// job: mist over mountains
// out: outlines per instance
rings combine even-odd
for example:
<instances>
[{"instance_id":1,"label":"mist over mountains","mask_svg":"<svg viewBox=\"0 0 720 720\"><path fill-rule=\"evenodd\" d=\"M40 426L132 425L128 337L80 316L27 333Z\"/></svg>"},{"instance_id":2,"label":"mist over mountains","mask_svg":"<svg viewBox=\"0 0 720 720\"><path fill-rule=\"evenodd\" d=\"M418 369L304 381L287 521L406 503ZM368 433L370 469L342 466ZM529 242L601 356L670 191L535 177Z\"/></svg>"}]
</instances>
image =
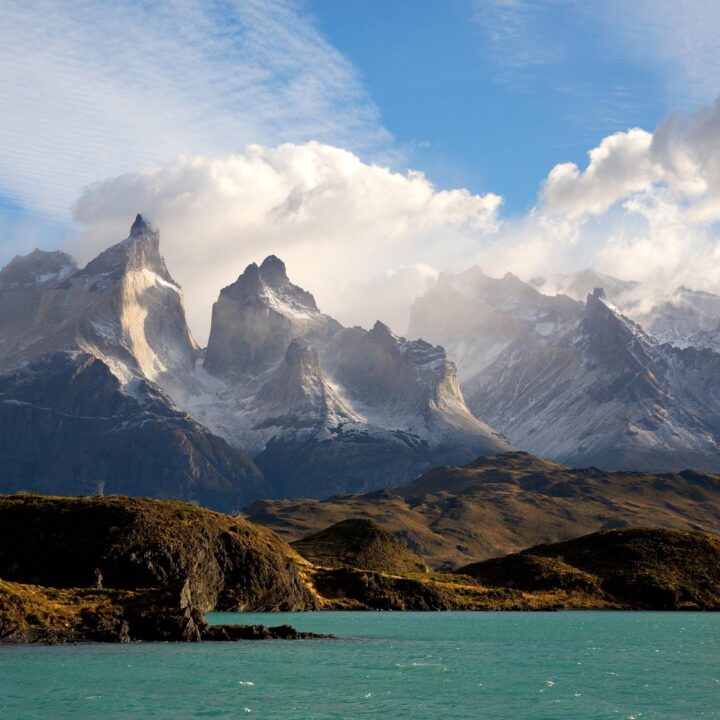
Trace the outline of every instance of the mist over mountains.
<instances>
[{"instance_id":1,"label":"mist over mountains","mask_svg":"<svg viewBox=\"0 0 720 720\"><path fill-rule=\"evenodd\" d=\"M693 467L717 470L720 404L718 312L720 297L680 287L656 305L646 302L640 284L618 280L589 270L548 280L540 278L528 284L509 273L500 279L488 277L477 266L461 274L441 276L434 287L412 305L410 333L442 344L458 366L458 373L469 407L521 449L571 465L661 471ZM545 286L561 292L549 296L540 292Z\"/></svg>"},{"instance_id":2,"label":"mist over mountains","mask_svg":"<svg viewBox=\"0 0 720 720\"><path fill-rule=\"evenodd\" d=\"M236 509L260 497L319 497L399 486L438 464L457 465L515 448L571 465L640 470L720 469L720 297L681 287L656 304L643 295L642 286L589 271L526 283L512 274L492 279L476 266L456 275L442 274L411 307L408 341L379 320L370 328L345 327L319 309L312 294L292 282L283 261L272 255L247 267L214 302L208 346L200 349L187 326L183 293L161 257L159 234L138 215L126 239L107 249L79 270L65 253L36 252L15 259L0 272L0 490L60 493L127 493L194 500L223 509Z\"/></svg>"}]
</instances>

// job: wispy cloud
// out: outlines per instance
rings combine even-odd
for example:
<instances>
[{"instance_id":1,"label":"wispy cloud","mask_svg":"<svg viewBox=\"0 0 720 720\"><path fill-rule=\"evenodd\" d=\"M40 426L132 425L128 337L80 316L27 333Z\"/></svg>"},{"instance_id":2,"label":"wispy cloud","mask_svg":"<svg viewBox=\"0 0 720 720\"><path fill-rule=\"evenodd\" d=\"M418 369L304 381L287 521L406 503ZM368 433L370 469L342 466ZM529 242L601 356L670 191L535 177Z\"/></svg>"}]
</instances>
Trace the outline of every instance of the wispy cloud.
<instances>
[{"instance_id":1,"label":"wispy cloud","mask_svg":"<svg viewBox=\"0 0 720 720\"><path fill-rule=\"evenodd\" d=\"M651 67L660 76L673 106L689 109L700 103L714 99L720 90L717 69L720 62L720 5L714 0L602 0L598 3L587 3L583 9L584 13L595 20L606 45L637 65Z\"/></svg>"},{"instance_id":2,"label":"wispy cloud","mask_svg":"<svg viewBox=\"0 0 720 720\"><path fill-rule=\"evenodd\" d=\"M534 2L527 0L471 0L471 13L473 21L483 30L490 49L498 62L498 79L520 86L524 85L527 70L537 68L559 62L562 58L562 48L544 41L542 27L544 17L555 3Z\"/></svg>"},{"instance_id":3,"label":"wispy cloud","mask_svg":"<svg viewBox=\"0 0 720 720\"><path fill-rule=\"evenodd\" d=\"M62 217L86 185L101 178L164 161L183 153L222 154L238 150L250 142L274 143L318 139L369 154L384 151L391 142L374 104L367 96L353 67L319 32L308 15L293 0L178 0L172 3L127 2L30 0L22 3L0 2L0 25L4 30L0 49L0 191L32 209Z\"/></svg>"},{"instance_id":4,"label":"wispy cloud","mask_svg":"<svg viewBox=\"0 0 720 720\"><path fill-rule=\"evenodd\" d=\"M654 77L660 91L666 93L667 106L687 109L715 98L720 88L716 70L720 61L720 5L714 0L597 0L593 2L578 0L471 0L472 18L482 32L485 43L496 62L496 80L522 91L569 91L582 95L591 113L596 112L588 97L593 93L598 100L607 95L608 107L630 105L634 101L621 82L594 72L593 65L599 62L605 67L621 63L631 83L633 76Z\"/></svg>"}]
</instances>

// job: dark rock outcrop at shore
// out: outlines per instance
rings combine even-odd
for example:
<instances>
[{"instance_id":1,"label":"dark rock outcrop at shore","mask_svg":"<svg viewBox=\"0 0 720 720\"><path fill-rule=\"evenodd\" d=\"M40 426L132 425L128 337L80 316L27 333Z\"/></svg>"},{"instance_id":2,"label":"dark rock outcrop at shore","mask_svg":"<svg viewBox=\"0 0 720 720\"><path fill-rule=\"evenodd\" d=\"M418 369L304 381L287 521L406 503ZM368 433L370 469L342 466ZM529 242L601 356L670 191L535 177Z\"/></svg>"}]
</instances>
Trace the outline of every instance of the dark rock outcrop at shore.
<instances>
[{"instance_id":1,"label":"dark rock outcrop at shore","mask_svg":"<svg viewBox=\"0 0 720 720\"><path fill-rule=\"evenodd\" d=\"M54 644L89 642L123 643L136 641L165 642L228 641L276 639L308 639L328 636L300 632L289 626L268 627L264 625L210 625L205 621L203 613L189 604L187 593L181 589L169 590L140 590L132 591L85 589L61 589L0 581L0 643L9 644L33 643Z\"/></svg>"},{"instance_id":2,"label":"dark rock outcrop at shore","mask_svg":"<svg viewBox=\"0 0 720 720\"><path fill-rule=\"evenodd\" d=\"M20 495L0 498L0 642L63 642L91 640L107 641L232 639L294 636L290 630L219 628L207 625L203 613L210 610L304 610L318 608L318 601L299 575L293 550L271 532L241 519L178 502L119 497L85 497L67 498Z\"/></svg>"}]
</instances>

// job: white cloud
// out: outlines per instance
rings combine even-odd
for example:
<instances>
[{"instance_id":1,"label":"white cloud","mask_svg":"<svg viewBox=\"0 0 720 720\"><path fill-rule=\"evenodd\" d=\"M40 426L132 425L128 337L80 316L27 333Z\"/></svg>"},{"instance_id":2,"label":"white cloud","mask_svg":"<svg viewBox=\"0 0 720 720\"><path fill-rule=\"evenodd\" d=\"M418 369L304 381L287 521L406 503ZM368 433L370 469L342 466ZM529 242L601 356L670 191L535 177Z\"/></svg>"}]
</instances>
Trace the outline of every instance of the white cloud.
<instances>
[{"instance_id":1,"label":"white cloud","mask_svg":"<svg viewBox=\"0 0 720 720\"><path fill-rule=\"evenodd\" d=\"M720 218L720 99L692 114L670 116L651 133L636 128L609 136L588 153L589 161L584 170L571 163L555 165L542 186L540 207L534 212L535 224L545 223L545 231L534 234L543 249L537 253L539 267L543 255L567 269L590 266L622 278L642 280L657 294L667 293L682 284L692 288L720 292L720 239L717 231ZM561 230L553 235L546 232L548 224Z\"/></svg>"},{"instance_id":2,"label":"white cloud","mask_svg":"<svg viewBox=\"0 0 720 720\"><path fill-rule=\"evenodd\" d=\"M213 154L235 152L251 142L275 143L315 139L366 152L383 152L391 142L353 67L316 29L310 16L293 0L181 0L171 3L128 2L27 0L20 2L1 2L0 85L0 194L11 196L24 207L63 218L86 183L174 158L181 153Z\"/></svg>"},{"instance_id":3,"label":"white cloud","mask_svg":"<svg viewBox=\"0 0 720 720\"><path fill-rule=\"evenodd\" d=\"M637 128L607 136L596 148L589 151L589 163L582 172L573 162L554 166L543 186L542 195L545 210L572 218L604 213L615 203L636 194L659 196L666 202L672 197L678 205L687 208L687 222L713 222L720 219L720 99L688 116L672 116L661 123L652 134Z\"/></svg>"},{"instance_id":4,"label":"white cloud","mask_svg":"<svg viewBox=\"0 0 720 720\"><path fill-rule=\"evenodd\" d=\"M84 260L126 235L129 223L139 210L161 229L161 245L171 271L185 289L191 325L202 341L207 333L211 305L221 287L233 281L248 263L274 253L286 261L292 279L316 294L320 307L347 322L367 323L380 310L375 297L350 303L344 285L361 284L402 265L463 268L481 250L485 234L495 231L501 198L492 194L477 196L466 190L438 190L419 172L398 173L381 166L363 162L351 152L315 142L284 145L273 148L254 145L237 154L223 157L187 156L137 173L123 175L89 187L76 204L76 218L87 227L83 236L72 248ZM398 290L395 301L385 292L389 322L399 324L403 305L418 280L417 268L388 277Z\"/></svg>"},{"instance_id":5,"label":"white cloud","mask_svg":"<svg viewBox=\"0 0 720 720\"><path fill-rule=\"evenodd\" d=\"M315 293L321 308L348 324L370 325L379 318L401 334L406 329L408 307L437 271L459 271L477 262L496 277L511 271L526 279L591 267L625 279L639 279L660 294L681 285L720 293L720 253L716 227L720 216L720 108L720 101L691 115L670 117L651 132L635 128L607 137L588 153L588 165L557 164L543 184L537 207L521 218L499 222L500 197L490 194L478 197L463 189L439 191L419 172L396 173L383 166L365 163L351 152L315 142L267 147L254 145L235 155L182 157L140 172L120 176L89 188L76 205L76 216L88 229L76 247L84 259L125 235L130 219L140 210L161 228L163 248L171 269L186 289L191 324L202 340L207 330L209 307L219 288L235 279L246 264L273 252L286 260L292 279Z\"/></svg>"},{"instance_id":6,"label":"white cloud","mask_svg":"<svg viewBox=\"0 0 720 720\"><path fill-rule=\"evenodd\" d=\"M564 163L556 165L551 171L544 184L541 195L549 211L573 218L588 214L602 213L617 201L631 193L649 188L652 183L662 178L662 170L650 154L653 135L637 127L626 132L619 132L607 137L595 148L588 153L589 161L587 168L581 172L575 163Z\"/></svg>"}]
</instances>

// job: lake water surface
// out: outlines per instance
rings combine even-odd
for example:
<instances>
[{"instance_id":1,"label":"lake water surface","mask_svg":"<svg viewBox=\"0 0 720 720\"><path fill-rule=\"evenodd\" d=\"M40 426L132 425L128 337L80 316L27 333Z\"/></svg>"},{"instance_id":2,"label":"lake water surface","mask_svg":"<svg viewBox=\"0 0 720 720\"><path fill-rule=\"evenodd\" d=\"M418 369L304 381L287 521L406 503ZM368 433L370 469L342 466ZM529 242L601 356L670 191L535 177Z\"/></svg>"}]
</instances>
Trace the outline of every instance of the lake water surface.
<instances>
[{"instance_id":1,"label":"lake water surface","mask_svg":"<svg viewBox=\"0 0 720 720\"><path fill-rule=\"evenodd\" d=\"M9 720L36 718L86 720L132 718L266 718L277 720L382 718L502 720L621 719L693 720L720 717L720 614L587 612L537 613L350 613L210 614L211 621L294 625L297 629L338 634L336 640L182 644L89 645L60 647L0 646L0 719Z\"/></svg>"}]
</instances>

